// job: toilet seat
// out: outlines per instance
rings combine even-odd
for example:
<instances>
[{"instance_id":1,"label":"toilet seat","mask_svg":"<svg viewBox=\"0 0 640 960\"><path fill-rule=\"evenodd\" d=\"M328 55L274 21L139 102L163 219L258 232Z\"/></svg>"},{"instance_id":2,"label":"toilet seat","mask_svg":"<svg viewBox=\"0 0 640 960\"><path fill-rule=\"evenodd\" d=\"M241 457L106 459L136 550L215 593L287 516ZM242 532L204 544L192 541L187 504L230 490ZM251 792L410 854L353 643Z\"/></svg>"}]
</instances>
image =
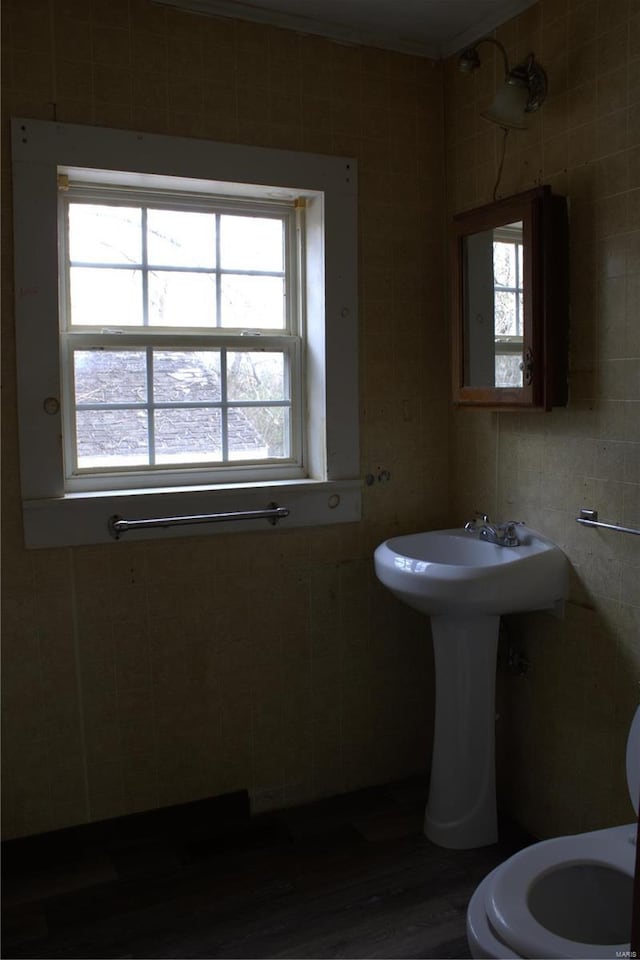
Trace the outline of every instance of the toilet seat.
<instances>
[{"instance_id":1,"label":"toilet seat","mask_svg":"<svg viewBox=\"0 0 640 960\"><path fill-rule=\"evenodd\" d=\"M485 901L486 891L493 881L500 867L498 866L484 878L474 892L468 906L466 921L467 940L469 945L472 957L494 960L521 960L520 955L514 949L498 939L496 931L490 926L485 907Z\"/></svg>"},{"instance_id":2,"label":"toilet seat","mask_svg":"<svg viewBox=\"0 0 640 960\"><path fill-rule=\"evenodd\" d=\"M631 802L637 817L639 813L640 793L640 705L636 710L631 726L627 741L626 762L626 770L627 780Z\"/></svg>"},{"instance_id":3,"label":"toilet seat","mask_svg":"<svg viewBox=\"0 0 640 960\"><path fill-rule=\"evenodd\" d=\"M634 854L633 843L635 823L584 834L561 837L537 843L517 853L494 872L485 894L485 908L489 924L501 940L513 947L520 956L543 958L575 957L584 960L602 960L604 947L614 958L617 951L629 951L629 943L609 944L581 942L557 935L537 921L529 909L528 898L533 883L544 876L562 868L578 865L594 865L617 870L633 879Z\"/></svg>"},{"instance_id":4,"label":"toilet seat","mask_svg":"<svg viewBox=\"0 0 640 960\"><path fill-rule=\"evenodd\" d=\"M522 850L494 869L475 890L467 911L467 938L473 958L509 958L572 958L590 960L629 955L630 942L602 942L620 935L628 937L627 918L630 914L636 854L635 847L637 827L635 823L538 842ZM637 815L640 789L640 710L637 706L627 740L626 769L631 802ZM583 942L576 934L589 938Z\"/></svg>"}]
</instances>

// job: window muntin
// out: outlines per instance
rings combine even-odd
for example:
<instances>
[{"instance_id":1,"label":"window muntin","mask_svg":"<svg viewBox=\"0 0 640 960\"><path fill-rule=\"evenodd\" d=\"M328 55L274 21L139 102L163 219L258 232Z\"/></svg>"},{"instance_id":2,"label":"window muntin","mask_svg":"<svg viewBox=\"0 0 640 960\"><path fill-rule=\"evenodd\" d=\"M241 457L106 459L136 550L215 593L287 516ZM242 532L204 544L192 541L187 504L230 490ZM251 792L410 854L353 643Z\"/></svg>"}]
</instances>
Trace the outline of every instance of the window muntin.
<instances>
[{"instance_id":1,"label":"window muntin","mask_svg":"<svg viewBox=\"0 0 640 960\"><path fill-rule=\"evenodd\" d=\"M78 185L61 192L61 348L66 489L91 489L91 477L110 475L113 486L144 484L152 473L154 485L176 483L176 471L206 468L219 483L231 466L302 467L301 402L302 391L300 298L297 287L295 238L301 214L292 203L264 203L137 193Z\"/></svg>"}]
</instances>

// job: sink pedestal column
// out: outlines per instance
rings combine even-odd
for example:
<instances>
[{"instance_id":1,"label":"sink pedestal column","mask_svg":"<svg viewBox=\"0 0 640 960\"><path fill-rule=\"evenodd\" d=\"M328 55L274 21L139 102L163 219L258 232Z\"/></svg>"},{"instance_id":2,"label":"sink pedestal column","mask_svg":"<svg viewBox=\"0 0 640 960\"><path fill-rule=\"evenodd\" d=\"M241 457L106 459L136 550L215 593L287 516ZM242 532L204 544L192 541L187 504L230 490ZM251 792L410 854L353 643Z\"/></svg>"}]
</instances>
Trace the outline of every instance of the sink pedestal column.
<instances>
[{"instance_id":1,"label":"sink pedestal column","mask_svg":"<svg viewBox=\"0 0 640 960\"><path fill-rule=\"evenodd\" d=\"M425 818L425 835L435 843L451 849L469 849L495 843L498 837L495 790L495 690L496 662L500 616L479 615L464 617L443 615L431 617L435 664L435 723L430 788Z\"/></svg>"}]
</instances>

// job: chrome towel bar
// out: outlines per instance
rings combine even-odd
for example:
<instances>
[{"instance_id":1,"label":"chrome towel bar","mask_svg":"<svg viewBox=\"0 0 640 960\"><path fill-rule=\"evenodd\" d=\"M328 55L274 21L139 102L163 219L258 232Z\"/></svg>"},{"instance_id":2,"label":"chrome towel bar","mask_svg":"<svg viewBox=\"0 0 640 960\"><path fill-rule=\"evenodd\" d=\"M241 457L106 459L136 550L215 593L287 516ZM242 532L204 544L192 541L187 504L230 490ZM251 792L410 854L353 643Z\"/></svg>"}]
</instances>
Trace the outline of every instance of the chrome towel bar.
<instances>
[{"instance_id":1,"label":"chrome towel bar","mask_svg":"<svg viewBox=\"0 0 640 960\"><path fill-rule=\"evenodd\" d=\"M640 535L640 529L637 529L600 521L598 518L598 511L585 508L581 508L580 514L575 521L586 526L598 527L635 535Z\"/></svg>"},{"instance_id":2,"label":"chrome towel bar","mask_svg":"<svg viewBox=\"0 0 640 960\"><path fill-rule=\"evenodd\" d=\"M279 520L287 517L290 512L288 508L279 506L275 503L269 503L266 509L260 510L234 511L188 516L167 517L127 520L118 515L111 516L108 522L109 532L114 539L119 539L121 535L129 530L153 528L159 527L164 528L185 525L222 522L240 520L252 520L265 519L274 526Z\"/></svg>"}]
</instances>

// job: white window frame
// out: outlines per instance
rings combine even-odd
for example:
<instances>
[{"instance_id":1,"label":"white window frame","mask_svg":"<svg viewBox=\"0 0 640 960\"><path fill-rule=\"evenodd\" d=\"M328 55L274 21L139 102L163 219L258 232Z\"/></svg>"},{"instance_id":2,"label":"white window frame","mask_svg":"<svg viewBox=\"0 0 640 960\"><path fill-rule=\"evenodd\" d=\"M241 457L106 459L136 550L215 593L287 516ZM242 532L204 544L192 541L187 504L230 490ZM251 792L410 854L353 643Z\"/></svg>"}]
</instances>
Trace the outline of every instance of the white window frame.
<instances>
[{"instance_id":1,"label":"white window frame","mask_svg":"<svg viewBox=\"0 0 640 960\"><path fill-rule=\"evenodd\" d=\"M115 514L132 519L261 510L272 501L289 508L289 516L279 524L289 527L357 521L361 516L358 432L357 306L357 169L353 159L28 119L12 120L16 318L20 460L25 541L28 548L112 542L108 519ZM273 480L257 475L234 482L191 482L187 485L120 490L67 491L65 484L61 425L58 300L58 177L61 172L80 168L99 179L109 170L113 182L147 188L167 183L195 192L210 191L212 179L231 195L240 183L246 196L261 197L267 184L276 197L305 197L305 224L299 268L305 296L306 334L303 340L305 447L305 476ZM126 531L123 541L247 530L275 530L261 519Z\"/></svg>"},{"instance_id":2,"label":"white window frame","mask_svg":"<svg viewBox=\"0 0 640 960\"><path fill-rule=\"evenodd\" d=\"M220 197L217 192L205 195L184 193L180 196L178 190L143 190L133 187L116 189L111 183L108 171L104 171L104 182L91 185L84 180L86 170L63 168L59 174L59 218L61 384L65 475L65 493L115 489L130 490L159 486L180 486L265 480L300 479L306 477L304 442L305 434L302 421L304 379L301 346L305 332L304 311L305 299L301 294L299 281L300 241L304 234L304 206L298 200L268 202L253 198L243 201ZM67 271L70 264L67 209L72 202L140 204L169 209L214 210L218 212L260 216L271 214L283 220L286 233L286 323L282 330L219 327L204 329L125 326L106 332L91 326L70 325L67 321L71 316L70 292L67 288ZM73 348L89 349L102 345L113 349L159 347L163 340L176 349L276 350L288 356L290 373L291 455L283 462L259 461L196 467L100 468L72 471L76 448L75 406L72 358ZM224 184L229 189L235 188L238 197L242 194L242 184ZM93 181L98 175L98 171L91 171ZM149 268L144 263L140 268L143 273ZM212 191L223 185L212 184Z\"/></svg>"}]
</instances>

